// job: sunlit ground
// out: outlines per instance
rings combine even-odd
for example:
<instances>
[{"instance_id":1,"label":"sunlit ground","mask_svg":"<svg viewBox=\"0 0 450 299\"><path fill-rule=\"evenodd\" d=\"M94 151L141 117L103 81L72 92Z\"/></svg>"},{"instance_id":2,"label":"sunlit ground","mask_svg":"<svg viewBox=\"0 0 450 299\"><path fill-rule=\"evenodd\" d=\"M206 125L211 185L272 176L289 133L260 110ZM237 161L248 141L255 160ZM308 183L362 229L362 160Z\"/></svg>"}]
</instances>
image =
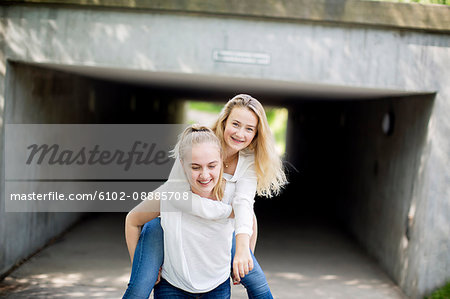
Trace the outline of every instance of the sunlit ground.
<instances>
[{"instance_id":1,"label":"sunlit ground","mask_svg":"<svg viewBox=\"0 0 450 299\"><path fill-rule=\"evenodd\" d=\"M265 223L260 225L260 236L255 254L264 270L275 298L403 298L400 291L372 260L362 253L360 249L339 232L328 228L312 227L308 228L284 226L273 226ZM105 214L93 219L88 219L69 232L63 239L42 251L15 271L0 284L0 298L120 298L125 290L130 271L130 265L123 234L123 214ZM245 292L242 286L232 286L232 298L246 298Z\"/></svg>"},{"instance_id":2,"label":"sunlit ground","mask_svg":"<svg viewBox=\"0 0 450 299\"><path fill-rule=\"evenodd\" d=\"M76 227L56 243L45 249L28 261L15 271L0 284L0 294L9 298L75 298L79 297L96 298L118 298L126 285L131 267L128 258L123 235L123 217L119 214L104 214L101 218L89 219Z\"/></svg>"}]
</instances>

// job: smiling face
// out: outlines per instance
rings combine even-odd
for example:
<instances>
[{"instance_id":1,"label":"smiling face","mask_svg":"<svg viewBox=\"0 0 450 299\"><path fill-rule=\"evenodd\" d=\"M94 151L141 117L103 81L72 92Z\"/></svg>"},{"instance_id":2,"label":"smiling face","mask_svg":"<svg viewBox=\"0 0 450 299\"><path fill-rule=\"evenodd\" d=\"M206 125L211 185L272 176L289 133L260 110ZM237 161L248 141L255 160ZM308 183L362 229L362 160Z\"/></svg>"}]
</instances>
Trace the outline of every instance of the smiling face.
<instances>
[{"instance_id":1,"label":"smiling face","mask_svg":"<svg viewBox=\"0 0 450 299\"><path fill-rule=\"evenodd\" d=\"M240 107L236 107L232 109L232 110L226 121L224 133L224 139L226 147L226 152L231 153L235 153L245 148L250 145L256 134L257 130L258 123L258 119L255 113L248 108Z\"/></svg>"},{"instance_id":2,"label":"smiling face","mask_svg":"<svg viewBox=\"0 0 450 299\"><path fill-rule=\"evenodd\" d=\"M203 143L201 144L196 144L192 146L192 154L187 157L182 161L183 167L188 178L192 192L201 196L201 197L212 198L213 196L213 189L220 178L220 172L222 165L222 161L219 147L215 144L211 143Z\"/></svg>"}]
</instances>

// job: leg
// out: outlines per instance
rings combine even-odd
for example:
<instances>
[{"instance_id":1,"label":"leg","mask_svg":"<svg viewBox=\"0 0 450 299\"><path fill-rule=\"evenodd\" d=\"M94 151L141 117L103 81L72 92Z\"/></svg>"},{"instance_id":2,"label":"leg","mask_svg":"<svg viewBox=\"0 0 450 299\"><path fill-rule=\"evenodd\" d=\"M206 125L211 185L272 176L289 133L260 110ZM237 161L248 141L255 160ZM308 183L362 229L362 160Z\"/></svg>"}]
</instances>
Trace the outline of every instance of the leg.
<instances>
[{"instance_id":1,"label":"leg","mask_svg":"<svg viewBox=\"0 0 450 299\"><path fill-rule=\"evenodd\" d=\"M203 299L230 299L231 297L231 292L230 279L228 278L227 280L217 287L209 292L202 296L200 297Z\"/></svg>"},{"instance_id":2,"label":"leg","mask_svg":"<svg viewBox=\"0 0 450 299\"><path fill-rule=\"evenodd\" d=\"M252 252L251 253L253 260L254 266L253 270L248 273L244 278L241 278L241 282L246 289L249 299L259 299L268 298L272 299L273 297L271 293L270 289L265 276L259 264L254 256ZM233 264L233 260L235 253L235 237L233 234L232 254L232 258L231 265Z\"/></svg>"},{"instance_id":3,"label":"leg","mask_svg":"<svg viewBox=\"0 0 450 299\"><path fill-rule=\"evenodd\" d=\"M132 271L128 287L122 299L134 298L135 299L146 299L149 297L152 290L157 279L159 270L163 262L164 251L163 248L163 231L160 222L160 218L159 217L148 222L143 226L135 252L133 259Z\"/></svg>"},{"instance_id":4,"label":"leg","mask_svg":"<svg viewBox=\"0 0 450 299\"><path fill-rule=\"evenodd\" d=\"M199 297L194 294L193 294L186 292L172 285L164 279L162 277L161 280L155 287L154 294L154 299L194 299Z\"/></svg>"},{"instance_id":5,"label":"leg","mask_svg":"<svg viewBox=\"0 0 450 299\"><path fill-rule=\"evenodd\" d=\"M159 284L155 286L154 293L154 299L195 299L199 298L204 299L230 299L231 293L230 283L228 279L223 283L214 289L206 293L190 293L171 285L168 281L162 278Z\"/></svg>"}]
</instances>

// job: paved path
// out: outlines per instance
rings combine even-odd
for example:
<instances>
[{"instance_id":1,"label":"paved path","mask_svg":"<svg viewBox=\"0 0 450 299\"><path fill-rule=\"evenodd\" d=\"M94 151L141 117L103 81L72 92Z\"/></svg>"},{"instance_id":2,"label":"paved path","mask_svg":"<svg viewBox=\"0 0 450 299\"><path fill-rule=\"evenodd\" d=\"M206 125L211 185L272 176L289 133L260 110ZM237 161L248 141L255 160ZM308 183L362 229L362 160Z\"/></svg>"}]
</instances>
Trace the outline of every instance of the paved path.
<instances>
[{"instance_id":1,"label":"paved path","mask_svg":"<svg viewBox=\"0 0 450 299\"><path fill-rule=\"evenodd\" d=\"M310 228L298 227L288 230L284 227L275 227L260 223L260 235L256 251L256 255L267 276L275 298L401 298L405 298L399 290L371 259L361 252L359 248L338 231L315 227ZM0 284L0 297L5 298L120 298L125 289L131 269L123 235L124 214L100 214L96 217L90 218L78 225L57 242L40 252L15 271ZM242 286L232 286L232 298L247 298Z\"/></svg>"}]
</instances>

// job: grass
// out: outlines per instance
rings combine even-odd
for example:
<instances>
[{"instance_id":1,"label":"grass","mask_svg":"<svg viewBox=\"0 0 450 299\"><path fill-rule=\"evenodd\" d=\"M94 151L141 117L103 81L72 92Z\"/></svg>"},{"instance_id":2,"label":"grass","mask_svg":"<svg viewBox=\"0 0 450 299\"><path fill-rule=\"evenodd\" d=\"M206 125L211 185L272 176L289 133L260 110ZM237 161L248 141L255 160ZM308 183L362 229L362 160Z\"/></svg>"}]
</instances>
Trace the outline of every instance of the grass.
<instances>
[{"instance_id":1,"label":"grass","mask_svg":"<svg viewBox=\"0 0 450 299\"><path fill-rule=\"evenodd\" d=\"M441 288L433 292L430 296L424 298L427 299L450 299L450 282L449 282Z\"/></svg>"}]
</instances>

